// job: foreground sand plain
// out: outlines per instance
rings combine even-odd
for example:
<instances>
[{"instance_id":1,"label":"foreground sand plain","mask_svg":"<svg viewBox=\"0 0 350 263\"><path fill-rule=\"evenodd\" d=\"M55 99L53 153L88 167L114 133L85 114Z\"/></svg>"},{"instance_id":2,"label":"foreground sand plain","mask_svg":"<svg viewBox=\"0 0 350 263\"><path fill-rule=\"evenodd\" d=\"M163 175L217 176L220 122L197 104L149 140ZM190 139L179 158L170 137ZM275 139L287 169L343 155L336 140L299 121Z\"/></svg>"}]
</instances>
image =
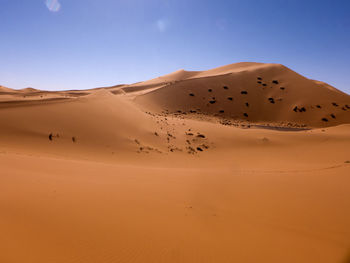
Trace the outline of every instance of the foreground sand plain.
<instances>
[{"instance_id":1,"label":"foreground sand plain","mask_svg":"<svg viewBox=\"0 0 350 263\"><path fill-rule=\"evenodd\" d=\"M350 105L349 96L323 83L309 80L280 65L251 63L240 63L205 72L193 72L179 71L147 82L83 91L48 92L31 89L16 91L2 87L0 98L0 170L1 247L0 262L228 262L348 262L350 248L350 111L345 105Z\"/></svg>"}]
</instances>

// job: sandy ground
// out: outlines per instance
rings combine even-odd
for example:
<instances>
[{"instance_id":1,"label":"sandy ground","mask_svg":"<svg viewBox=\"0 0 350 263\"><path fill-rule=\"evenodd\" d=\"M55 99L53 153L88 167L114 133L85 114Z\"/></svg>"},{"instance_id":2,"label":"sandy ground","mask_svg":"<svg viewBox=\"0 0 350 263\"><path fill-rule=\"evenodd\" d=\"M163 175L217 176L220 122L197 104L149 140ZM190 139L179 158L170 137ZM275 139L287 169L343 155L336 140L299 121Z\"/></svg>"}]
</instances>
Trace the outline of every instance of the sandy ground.
<instances>
[{"instance_id":1,"label":"sandy ground","mask_svg":"<svg viewBox=\"0 0 350 263\"><path fill-rule=\"evenodd\" d=\"M131 85L122 85L91 90L50 92L27 89L18 91L0 86L0 238L0 262L8 263L143 262L270 262L341 263L350 262L350 108L349 96L324 83L307 79L278 64L239 63L203 72L188 72L181 70L159 78ZM269 85L264 89L258 78Z\"/></svg>"}]
</instances>

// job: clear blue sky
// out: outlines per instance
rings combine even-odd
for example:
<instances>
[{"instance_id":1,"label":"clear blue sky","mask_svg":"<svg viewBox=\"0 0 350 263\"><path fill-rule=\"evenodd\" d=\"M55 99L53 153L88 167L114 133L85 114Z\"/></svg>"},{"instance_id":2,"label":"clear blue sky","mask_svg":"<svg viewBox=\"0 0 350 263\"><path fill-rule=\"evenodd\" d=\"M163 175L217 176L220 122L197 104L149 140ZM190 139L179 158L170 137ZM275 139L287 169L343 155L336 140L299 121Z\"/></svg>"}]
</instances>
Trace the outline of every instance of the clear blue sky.
<instances>
[{"instance_id":1,"label":"clear blue sky","mask_svg":"<svg viewBox=\"0 0 350 263\"><path fill-rule=\"evenodd\" d=\"M231 63L246 61L281 63L310 78L324 81L350 94L350 0L211 0L63 0L49 0L50 4L43 0L0 0L0 85L16 88L31 87L50 90L63 89L82 89L115 84L136 82L166 74L181 68L188 70L204 70Z\"/></svg>"}]
</instances>

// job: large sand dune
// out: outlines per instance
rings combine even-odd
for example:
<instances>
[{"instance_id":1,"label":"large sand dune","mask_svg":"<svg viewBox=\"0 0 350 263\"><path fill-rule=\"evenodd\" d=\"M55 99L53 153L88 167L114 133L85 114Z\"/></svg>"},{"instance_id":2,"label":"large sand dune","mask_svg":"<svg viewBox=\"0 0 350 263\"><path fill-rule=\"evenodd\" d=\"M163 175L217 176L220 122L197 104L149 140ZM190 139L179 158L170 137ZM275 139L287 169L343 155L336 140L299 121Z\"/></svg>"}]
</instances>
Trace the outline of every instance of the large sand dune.
<instances>
[{"instance_id":1,"label":"large sand dune","mask_svg":"<svg viewBox=\"0 0 350 263\"><path fill-rule=\"evenodd\" d=\"M14 90L0 86L0 231L0 263L146 262L301 262L334 263L349 262L350 240L350 96L323 82L308 79L279 64L240 63L205 71L189 72L182 70L144 82L80 91L45 91L32 89Z\"/></svg>"},{"instance_id":2,"label":"large sand dune","mask_svg":"<svg viewBox=\"0 0 350 263\"><path fill-rule=\"evenodd\" d=\"M313 81L306 78L281 65L277 64L239 63L200 73L180 81L172 82L161 88L145 94L137 98L137 102L155 107L159 110L167 110L171 112L194 112L213 115L231 119L240 119L252 122L271 122L290 125L294 124L305 125L315 127L332 126L350 121L350 97L326 84Z\"/></svg>"}]
</instances>

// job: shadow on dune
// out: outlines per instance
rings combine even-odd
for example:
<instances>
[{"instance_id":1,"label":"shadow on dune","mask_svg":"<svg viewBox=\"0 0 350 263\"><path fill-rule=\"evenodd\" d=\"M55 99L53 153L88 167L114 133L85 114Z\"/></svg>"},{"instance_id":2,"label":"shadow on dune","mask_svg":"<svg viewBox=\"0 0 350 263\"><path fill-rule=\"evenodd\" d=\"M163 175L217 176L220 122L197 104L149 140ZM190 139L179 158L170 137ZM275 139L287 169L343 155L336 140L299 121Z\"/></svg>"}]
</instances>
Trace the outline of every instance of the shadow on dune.
<instances>
[{"instance_id":1,"label":"shadow on dune","mask_svg":"<svg viewBox=\"0 0 350 263\"><path fill-rule=\"evenodd\" d=\"M341 260L341 263L350 263L350 253L349 251L342 262Z\"/></svg>"}]
</instances>

